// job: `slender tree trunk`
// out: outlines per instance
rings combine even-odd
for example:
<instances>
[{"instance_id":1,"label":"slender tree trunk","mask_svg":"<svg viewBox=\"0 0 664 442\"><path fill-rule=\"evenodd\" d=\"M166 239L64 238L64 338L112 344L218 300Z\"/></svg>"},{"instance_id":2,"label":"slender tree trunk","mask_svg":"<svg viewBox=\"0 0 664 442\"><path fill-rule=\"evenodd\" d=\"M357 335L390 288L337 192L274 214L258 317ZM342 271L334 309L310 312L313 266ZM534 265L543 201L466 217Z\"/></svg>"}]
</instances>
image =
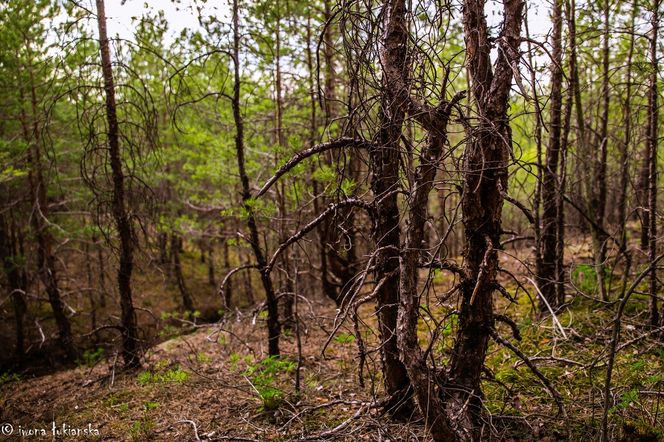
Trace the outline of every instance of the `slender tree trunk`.
<instances>
[{"instance_id":1,"label":"slender tree trunk","mask_svg":"<svg viewBox=\"0 0 664 442\"><path fill-rule=\"evenodd\" d=\"M563 114L563 125L561 135L560 158L560 169L557 186L556 201L556 262L555 266L556 280L556 305L560 306L565 303L565 268L564 264L565 248L565 208L564 199L566 191L568 146L574 100L574 82L568 80L564 111ZM567 1L566 5L567 23L570 30L570 40L567 45L572 47L571 38L572 19L570 18L574 13L571 2ZM568 67L570 74L572 71L572 66L571 57L569 57Z\"/></svg>"},{"instance_id":2,"label":"slender tree trunk","mask_svg":"<svg viewBox=\"0 0 664 442\"><path fill-rule=\"evenodd\" d=\"M91 328L93 331L97 329L97 311L96 292L93 287L94 283L91 254L89 242L85 241L84 244L84 249L87 283L87 287L88 299L90 304ZM96 341L97 335L95 332L94 338Z\"/></svg>"},{"instance_id":3,"label":"slender tree trunk","mask_svg":"<svg viewBox=\"0 0 664 442\"><path fill-rule=\"evenodd\" d=\"M589 149L586 133L583 104L581 97L580 77L578 66L576 30L576 9L575 0L569 0L569 40L570 44L569 51L569 65L571 81L570 87L573 88L575 108L577 154L575 159L576 185L571 187L575 189L573 197L576 200L579 207L585 206L583 195L588 193L589 181L586 160L591 157L591 153ZM584 230L587 226L585 222L580 222L579 227Z\"/></svg>"},{"instance_id":4,"label":"slender tree trunk","mask_svg":"<svg viewBox=\"0 0 664 442\"><path fill-rule=\"evenodd\" d=\"M651 64L649 80L648 113L648 123L647 127L648 137L649 156L648 160L649 168L648 211L649 215L648 234L648 254L649 262L654 262L657 255L657 202L658 166L657 150L658 144L658 75L659 67L657 57L657 47L659 28L659 14L660 0L652 0L651 23L652 27L650 39L650 60ZM650 315L650 323L654 326L659 325L659 315L657 299L657 269L655 266L649 275Z\"/></svg>"},{"instance_id":5,"label":"slender tree trunk","mask_svg":"<svg viewBox=\"0 0 664 442\"><path fill-rule=\"evenodd\" d=\"M603 5L603 14L604 20L603 27L602 68L602 112L599 138L600 144L599 157L596 161L593 179L593 191L590 200L589 213L593 214L595 224L591 226L591 232L597 279L597 284L602 300L607 301L608 297L604 274L606 255L606 235L600 229L604 228L606 213L607 183L606 183L608 144L609 139L608 126L610 98L609 71L609 57L610 53L609 46L609 0L604 0Z\"/></svg>"},{"instance_id":6,"label":"slender tree trunk","mask_svg":"<svg viewBox=\"0 0 664 442\"><path fill-rule=\"evenodd\" d=\"M8 282L9 296L12 300L14 312L14 320L16 336L15 351L15 355L20 363L25 355L25 335L24 322L27 306L25 299L25 291L26 287L24 279L21 276L21 269L19 266L20 257L16 243L16 237L15 232L11 231L10 225L7 221L5 216L0 215L0 259Z\"/></svg>"},{"instance_id":7,"label":"slender tree trunk","mask_svg":"<svg viewBox=\"0 0 664 442\"><path fill-rule=\"evenodd\" d=\"M177 286L182 299L183 306L185 311L194 312L194 304L188 289L187 289L182 269L180 257L180 252L182 248L182 238L174 232L171 236L171 252L173 271Z\"/></svg>"},{"instance_id":8,"label":"slender tree trunk","mask_svg":"<svg viewBox=\"0 0 664 442\"><path fill-rule=\"evenodd\" d=\"M230 257L228 243L228 239L224 237L223 244L223 259L224 267L226 272L231 270ZM232 306L233 286L232 282L233 281L229 280L226 286L225 293L224 306L228 307ZM253 302L250 303L253 304Z\"/></svg>"},{"instance_id":9,"label":"slender tree trunk","mask_svg":"<svg viewBox=\"0 0 664 442\"><path fill-rule=\"evenodd\" d=\"M542 133L543 115L540 102L537 85L537 78L534 65L533 50L533 44L530 39L530 34L527 16L524 20L524 26L528 40L528 59L530 67L530 76L532 87L533 101L535 113L535 129L536 151L537 170L533 208L535 247L535 261L536 275L540 275L544 271L543 264L542 238L541 213L542 191L544 168L542 160ZM541 290L544 281L539 280L538 284Z\"/></svg>"},{"instance_id":10,"label":"slender tree trunk","mask_svg":"<svg viewBox=\"0 0 664 442\"><path fill-rule=\"evenodd\" d=\"M26 116L25 111L21 107L21 122L24 139L28 146L26 153L29 186L33 205L33 212L30 218L37 243L37 261L40 278L45 287L59 333L59 339L60 345L70 360L76 360L77 352L74 345L70 322L65 313L64 303L61 298L57 280L56 262L52 250L54 240L49 230L48 220L49 212L46 189L46 183L43 176L41 160L41 139L38 116L38 104L36 92L36 87L32 63L28 62L27 69L30 91L31 117ZM29 41L26 47L30 50ZM21 88L21 95L23 99L23 92Z\"/></svg>"},{"instance_id":11,"label":"slender tree trunk","mask_svg":"<svg viewBox=\"0 0 664 442\"><path fill-rule=\"evenodd\" d=\"M127 212L125 199L124 174L122 167L122 156L119 143L119 129L116 106L114 82L111 57L107 33L104 0L96 0L102 69L106 99L107 133L113 185L112 206L112 211L120 241L120 254L118 274L118 284L121 308L121 316L123 331L123 358L125 366L131 368L139 366L140 362L137 319L132 299L131 278L133 267L133 255L132 226Z\"/></svg>"},{"instance_id":12,"label":"slender tree trunk","mask_svg":"<svg viewBox=\"0 0 664 442\"><path fill-rule=\"evenodd\" d=\"M561 137L562 109L562 82L563 78L562 63L562 0L554 0L553 4L552 19L553 26L552 37L553 42L552 61L550 66L551 76L549 138L546 150L546 162L543 172L543 185L542 198L543 204L541 254L541 260L537 275L539 290L546 301L540 300L540 311L544 313L549 312L546 303L553 306L558 304L555 291L557 252L557 202L556 194L558 190L558 167Z\"/></svg>"},{"instance_id":13,"label":"slender tree trunk","mask_svg":"<svg viewBox=\"0 0 664 442\"><path fill-rule=\"evenodd\" d=\"M620 251L621 255L625 253L627 248L627 231L626 227L627 217L627 188L629 180L629 150L632 133L631 129L632 117L632 65L635 42L634 24L638 10L638 3L634 1L630 22L630 40L627 58L626 84L626 94L623 108L624 132L620 153L620 183L617 208L618 212Z\"/></svg>"},{"instance_id":14,"label":"slender tree trunk","mask_svg":"<svg viewBox=\"0 0 664 442\"><path fill-rule=\"evenodd\" d=\"M94 245L96 252L97 268L99 280L99 305L102 309L106 307L106 282L104 258L103 253L103 249L97 237L96 233L93 232L92 237L92 241Z\"/></svg>"},{"instance_id":15,"label":"slender tree trunk","mask_svg":"<svg viewBox=\"0 0 664 442\"><path fill-rule=\"evenodd\" d=\"M167 245L168 243L168 235L164 232L160 232L158 235L159 257L159 262L163 265L168 263L169 261Z\"/></svg>"},{"instance_id":16,"label":"slender tree trunk","mask_svg":"<svg viewBox=\"0 0 664 442\"><path fill-rule=\"evenodd\" d=\"M216 285L215 269L214 254L214 244L213 240L208 241L206 246L208 258L207 257L208 271L208 284L213 287L217 286Z\"/></svg>"},{"instance_id":17,"label":"slender tree trunk","mask_svg":"<svg viewBox=\"0 0 664 442\"><path fill-rule=\"evenodd\" d=\"M238 167L242 188L242 201L247 214L247 223L250 233L249 241L259 270L263 287L265 292L268 316L267 320L268 332L268 351L271 356L279 356L279 341L281 330L276 294L267 267L267 262L261 246L256 218L253 207L251 203L252 199L248 176L245 168L244 145L244 132L243 119L241 113L240 90L241 86L240 69L240 46L241 36L239 26L239 0L233 0L232 11L234 75L234 82L232 106L236 131L235 144Z\"/></svg>"},{"instance_id":18,"label":"slender tree trunk","mask_svg":"<svg viewBox=\"0 0 664 442\"><path fill-rule=\"evenodd\" d=\"M282 154L287 147L287 143L283 123L283 114L284 110L282 89L283 87L281 61L281 2L277 0L275 4L276 8L276 19L275 40L276 44L275 53L275 93L276 91L275 126L277 142ZM290 250L285 250L281 256L281 260L284 271L284 284L285 292L283 296L283 326L290 330L294 322L293 312L294 294L294 286L291 279L292 269L290 255ZM286 187L284 181L281 181L278 187L280 190L278 193L278 204L280 220L279 229L279 239L281 243L285 242L288 238L287 225L286 220L287 214ZM275 163L278 163L279 157L275 154Z\"/></svg>"}]
</instances>

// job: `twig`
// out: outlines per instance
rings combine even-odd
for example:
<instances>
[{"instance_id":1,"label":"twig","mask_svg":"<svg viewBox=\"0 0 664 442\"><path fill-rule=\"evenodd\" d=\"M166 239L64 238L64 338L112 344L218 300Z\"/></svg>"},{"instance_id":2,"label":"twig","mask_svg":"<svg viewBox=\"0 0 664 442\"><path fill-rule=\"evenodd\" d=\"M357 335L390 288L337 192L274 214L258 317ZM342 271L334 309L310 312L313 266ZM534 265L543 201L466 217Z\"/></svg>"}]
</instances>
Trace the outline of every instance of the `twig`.
<instances>
[{"instance_id":1,"label":"twig","mask_svg":"<svg viewBox=\"0 0 664 442\"><path fill-rule=\"evenodd\" d=\"M365 404L357 410L355 414L345 421L333 428L314 435L309 436L299 439L299 441L303 441L318 440L327 438L332 436L336 433L342 430L348 426L352 421L358 419L364 411L371 407Z\"/></svg>"},{"instance_id":2,"label":"twig","mask_svg":"<svg viewBox=\"0 0 664 442\"><path fill-rule=\"evenodd\" d=\"M537 285L531 278L527 277L526 278L535 288L540 298L545 304L547 308L551 314L552 320L558 328L565 339L567 339L567 336L562 325L559 321L548 301L544 295L542 294Z\"/></svg>"},{"instance_id":3,"label":"twig","mask_svg":"<svg viewBox=\"0 0 664 442\"><path fill-rule=\"evenodd\" d=\"M500 336L495 330L491 329L490 332L491 337L498 343L506 347L519 357L541 381L556 403L558 408L567 428L568 436L570 436L570 431L567 415L562 398L562 397L558 391L529 358L515 346L505 339Z\"/></svg>"},{"instance_id":4,"label":"twig","mask_svg":"<svg viewBox=\"0 0 664 442\"><path fill-rule=\"evenodd\" d=\"M187 423L192 425L196 441L200 442L201 440L199 436L197 426L195 422L191 420L185 419L186 420L181 420L175 423Z\"/></svg>"}]
</instances>

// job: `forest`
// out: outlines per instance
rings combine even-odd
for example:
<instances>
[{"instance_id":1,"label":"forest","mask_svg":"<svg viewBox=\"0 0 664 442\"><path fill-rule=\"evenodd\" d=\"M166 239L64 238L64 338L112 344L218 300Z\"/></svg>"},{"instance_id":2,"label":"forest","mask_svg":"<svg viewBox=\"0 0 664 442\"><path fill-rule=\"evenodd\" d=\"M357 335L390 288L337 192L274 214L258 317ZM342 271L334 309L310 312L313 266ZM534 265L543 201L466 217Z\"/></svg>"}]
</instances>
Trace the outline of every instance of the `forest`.
<instances>
[{"instance_id":1,"label":"forest","mask_svg":"<svg viewBox=\"0 0 664 442\"><path fill-rule=\"evenodd\" d=\"M660 162L663 36L661 0L1 0L0 13L0 440L253 441L664 441L664 250Z\"/></svg>"}]
</instances>

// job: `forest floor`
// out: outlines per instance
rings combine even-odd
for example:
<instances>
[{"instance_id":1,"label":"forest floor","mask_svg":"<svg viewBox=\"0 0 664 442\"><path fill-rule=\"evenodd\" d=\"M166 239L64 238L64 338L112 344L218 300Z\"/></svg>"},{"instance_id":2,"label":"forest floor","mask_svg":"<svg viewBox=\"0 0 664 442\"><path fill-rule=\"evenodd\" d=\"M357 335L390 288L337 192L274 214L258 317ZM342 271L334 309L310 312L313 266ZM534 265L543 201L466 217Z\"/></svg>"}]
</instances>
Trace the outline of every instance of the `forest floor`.
<instances>
[{"instance_id":1,"label":"forest floor","mask_svg":"<svg viewBox=\"0 0 664 442\"><path fill-rule=\"evenodd\" d=\"M4 373L0 379L0 423L12 425L13 434L0 440L51 440L53 424L60 430L93 429L100 435L66 437L62 440L102 440L155 441L206 440L265 441L309 440L428 441L421 418L415 413L408 422L392 422L376 405L382 394L373 305L365 305L360 311L360 332L369 350L360 383L358 347L352 322L346 321L335 331L335 310L331 303L315 299L299 304L301 351L299 385L297 389L298 341L296 331L287 331L281 341L283 359L267 358L265 315L238 311L216 324L199 324L161 312L163 341L147 351L142 369L123 372L115 352L87 351L78 366L46 374ZM572 280L578 295L558 317L561 327L555 326L550 316L541 319L533 314L532 300L507 276L502 283L517 298L514 303L496 295L498 313L509 315L517 325L522 338L518 343L505 325L498 325L499 333L532 359L561 395L568 419L562 416L551 394L521 359L510 350L492 341L486 362L486 379L483 385L488 427L495 440L518 441L597 440L601 418L606 357L614 308L591 299L594 289L590 265L572 263ZM627 306L621 343L627 343L616 358L610 416L612 440L664 441L664 350L646 326L647 298L637 292ZM430 331L438 326L440 338L431 355L439 366L445 365L456 327L453 300L442 297L450 282L435 274L436 287L421 325L421 345L426 345ZM500 262L504 268L518 275L519 258L506 251ZM18 436L43 429L47 437ZM585 255L581 245L575 256Z\"/></svg>"}]
</instances>

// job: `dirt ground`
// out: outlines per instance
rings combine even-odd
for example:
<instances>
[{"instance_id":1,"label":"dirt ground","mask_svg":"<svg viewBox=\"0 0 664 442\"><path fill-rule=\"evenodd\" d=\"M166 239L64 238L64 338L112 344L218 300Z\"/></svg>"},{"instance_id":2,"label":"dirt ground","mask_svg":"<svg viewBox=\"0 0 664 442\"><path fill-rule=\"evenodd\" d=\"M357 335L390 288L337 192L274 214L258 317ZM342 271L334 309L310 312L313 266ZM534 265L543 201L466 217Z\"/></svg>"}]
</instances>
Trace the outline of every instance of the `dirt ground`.
<instances>
[{"instance_id":1,"label":"dirt ground","mask_svg":"<svg viewBox=\"0 0 664 442\"><path fill-rule=\"evenodd\" d=\"M194 325L193 318L177 316L174 295L163 292L161 285L138 279L137 302L151 313L159 327L155 332L156 345L148 349L141 369L123 373L120 359L112 349L87 351L76 366L55 371L3 373L0 382L0 440L53 440L53 424L59 433L55 440L195 441L199 440L268 441L314 440L365 441L429 441L417 412L404 422L393 422L379 406L383 395L374 306L366 303L360 310L359 333L368 351L360 382L358 342L353 324L349 319L340 325L333 303L309 295L298 303L301 330L286 330L281 342L282 359L267 358L265 315L248 309L227 314L220 323ZM509 328L501 324L497 331L530 357L561 394L568 419L564 419L547 389L512 351L492 341L486 358L486 378L483 384L487 419L487 440L522 441L597 440L601 417L606 350L612 323L612 309L593 300L592 287L583 263L584 245L571 252L574 300L558 317L565 332L564 337L549 317L539 318L534 314L521 261L528 258L528 250L508 249L501 254L501 266L525 285L521 286L505 272L500 280L515 300L511 302L496 293L497 312L509 315L517 325L523 340L513 341ZM647 298L637 293L627 306L621 342L626 344L616 360L610 417L612 438L622 441L664 441L664 374L664 353L657 337L646 334ZM421 346L427 344L433 330L437 328L439 337L431 352L432 362L444 367L456 329L456 297L446 294L451 282L445 274L433 275L434 286L420 325ZM202 284L192 285L194 294L206 290L211 300L214 294ZM189 260L189 272L194 273L194 260Z\"/></svg>"}]
</instances>

